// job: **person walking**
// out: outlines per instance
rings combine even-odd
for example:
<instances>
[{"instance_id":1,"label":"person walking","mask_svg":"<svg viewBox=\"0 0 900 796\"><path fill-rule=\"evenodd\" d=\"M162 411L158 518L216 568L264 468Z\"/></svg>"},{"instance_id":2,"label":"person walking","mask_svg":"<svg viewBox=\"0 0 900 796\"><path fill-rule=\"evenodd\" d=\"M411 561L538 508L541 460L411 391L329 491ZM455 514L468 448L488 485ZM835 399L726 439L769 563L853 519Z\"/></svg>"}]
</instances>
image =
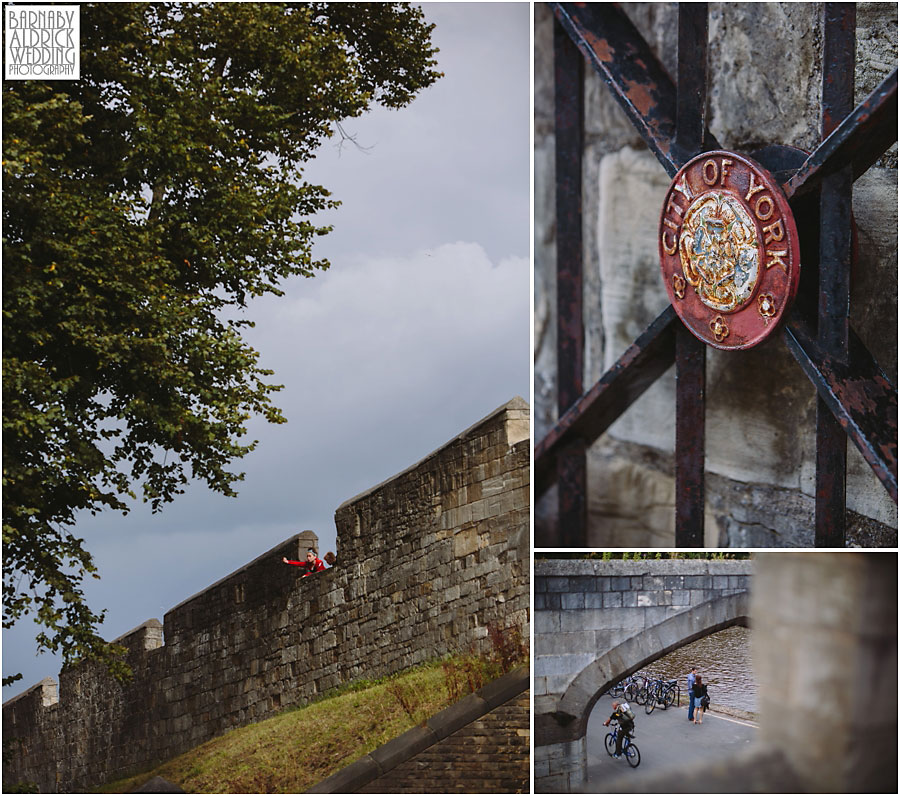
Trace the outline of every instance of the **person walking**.
<instances>
[{"instance_id":1,"label":"person walking","mask_svg":"<svg viewBox=\"0 0 900 796\"><path fill-rule=\"evenodd\" d=\"M694 720L695 707L696 705L693 690L694 683L697 676L696 671L697 673L696 667L692 667L687 677L687 692L689 697L688 716L689 722Z\"/></svg>"},{"instance_id":2,"label":"person walking","mask_svg":"<svg viewBox=\"0 0 900 796\"><path fill-rule=\"evenodd\" d=\"M692 690L695 703L695 713L694 724L702 724L703 716L709 704L708 690L706 685L702 681L701 675L696 675L695 681Z\"/></svg>"}]
</instances>

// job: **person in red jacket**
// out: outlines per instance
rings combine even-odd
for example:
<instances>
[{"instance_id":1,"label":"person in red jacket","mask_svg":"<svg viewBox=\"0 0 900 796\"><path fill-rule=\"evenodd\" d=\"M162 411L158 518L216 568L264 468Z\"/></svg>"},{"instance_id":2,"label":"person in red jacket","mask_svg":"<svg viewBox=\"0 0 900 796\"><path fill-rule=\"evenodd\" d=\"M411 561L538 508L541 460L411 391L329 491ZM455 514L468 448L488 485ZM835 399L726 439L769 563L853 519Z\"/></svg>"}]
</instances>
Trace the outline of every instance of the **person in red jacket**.
<instances>
[{"instance_id":1,"label":"person in red jacket","mask_svg":"<svg viewBox=\"0 0 900 796\"><path fill-rule=\"evenodd\" d=\"M301 577L305 577L313 573L325 570L325 565L323 561L319 559L316 552L313 548L309 548L306 557L306 561L298 561L290 560L285 557L281 560L286 564L303 568L305 570Z\"/></svg>"}]
</instances>

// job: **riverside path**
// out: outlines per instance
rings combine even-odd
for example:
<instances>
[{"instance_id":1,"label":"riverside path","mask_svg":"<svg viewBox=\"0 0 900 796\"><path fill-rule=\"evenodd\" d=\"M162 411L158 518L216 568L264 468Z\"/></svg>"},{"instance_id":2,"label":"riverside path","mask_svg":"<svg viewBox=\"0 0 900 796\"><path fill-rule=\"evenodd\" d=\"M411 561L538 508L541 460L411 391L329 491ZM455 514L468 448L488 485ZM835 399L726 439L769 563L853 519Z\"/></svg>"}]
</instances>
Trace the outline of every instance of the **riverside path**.
<instances>
[{"instance_id":1,"label":"riverside path","mask_svg":"<svg viewBox=\"0 0 900 796\"><path fill-rule=\"evenodd\" d=\"M605 752L604 739L610 729L602 725L611 712L612 698L605 694L595 705L588 722L587 739L587 779L579 793L616 793L633 791L638 779L687 766L701 767L712 761L726 758L749 749L752 741L756 739L757 728L754 722L707 712L701 726L687 722L687 706L673 707L665 711L656 710L650 715L645 714L643 707L631 704L636 716L635 742L641 753L641 765L632 770L624 759L613 759ZM673 792L670 783L660 792Z\"/></svg>"}]
</instances>

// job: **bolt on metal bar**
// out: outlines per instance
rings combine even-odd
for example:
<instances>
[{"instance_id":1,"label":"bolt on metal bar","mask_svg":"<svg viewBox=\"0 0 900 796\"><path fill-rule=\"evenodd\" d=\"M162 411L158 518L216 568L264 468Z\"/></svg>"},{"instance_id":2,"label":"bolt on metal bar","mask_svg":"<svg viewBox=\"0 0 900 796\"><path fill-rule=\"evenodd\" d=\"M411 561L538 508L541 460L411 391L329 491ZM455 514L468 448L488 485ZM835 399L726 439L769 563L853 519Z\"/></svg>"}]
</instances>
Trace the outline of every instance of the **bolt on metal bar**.
<instances>
[{"instance_id":1,"label":"bolt on metal bar","mask_svg":"<svg viewBox=\"0 0 900 796\"><path fill-rule=\"evenodd\" d=\"M839 362L846 364L848 359L851 240L852 169L849 165L824 178L821 189L818 327L818 346ZM820 547L844 547L846 531L846 435L823 399L817 396L816 427L816 495L815 546ZM822 101L822 139L826 139L853 110L854 89L856 9L853 3L825 3L823 11L824 41Z\"/></svg>"},{"instance_id":2,"label":"bolt on metal bar","mask_svg":"<svg viewBox=\"0 0 900 796\"><path fill-rule=\"evenodd\" d=\"M582 309L583 294L582 167L584 128L584 61L578 50L557 21L554 26L556 173L557 326L558 415L562 416L580 397L583 389L583 344L584 339ZM583 444L568 446L558 459L560 546L583 546L587 528L586 473L586 452Z\"/></svg>"}]
</instances>

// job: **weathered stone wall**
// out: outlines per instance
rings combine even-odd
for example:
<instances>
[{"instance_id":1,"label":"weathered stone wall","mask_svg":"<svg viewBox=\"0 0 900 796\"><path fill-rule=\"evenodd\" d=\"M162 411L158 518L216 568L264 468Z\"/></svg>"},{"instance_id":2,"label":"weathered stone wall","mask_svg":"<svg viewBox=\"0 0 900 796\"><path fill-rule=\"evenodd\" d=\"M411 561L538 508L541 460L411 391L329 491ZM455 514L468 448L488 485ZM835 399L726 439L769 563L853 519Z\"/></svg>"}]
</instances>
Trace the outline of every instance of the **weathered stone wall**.
<instances>
[{"instance_id":1,"label":"weathered stone wall","mask_svg":"<svg viewBox=\"0 0 900 796\"><path fill-rule=\"evenodd\" d=\"M707 351L706 546L812 546L815 484L815 391L778 335L758 348L743 352ZM585 90L585 147L583 171L585 387L591 386L668 303L659 273L656 232L668 179L597 75L587 67ZM821 3L709 3L709 127L724 148L750 153L763 144L778 143L811 150L820 138L821 50ZM671 546L674 542L674 369L670 369L591 448L588 455L589 547ZM553 16L546 4L535 5L535 439L541 440L556 418L555 178L553 120ZM858 229L858 254L852 281L851 324L896 385L897 369L897 145L854 184L853 210ZM897 508L851 442L848 446L848 519L850 544L896 546ZM859 101L897 66L897 6L890 3L858 4L856 94ZM673 76L676 72L677 3L627 3L621 5ZM536 505L536 546L554 546L557 496L554 488Z\"/></svg>"},{"instance_id":2,"label":"weathered stone wall","mask_svg":"<svg viewBox=\"0 0 900 796\"><path fill-rule=\"evenodd\" d=\"M526 691L459 730L378 778L357 792L362 793L520 793L529 791L530 767L530 693Z\"/></svg>"},{"instance_id":3,"label":"weathered stone wall","mask_svg":"<svg viewBox=\"0 0 900 796\"><path fill-rule=\"evenodd\" d=\"M3 705L3 739L19 738L17 750L4 772L4 781L30 780L46 792L73 792L145 769L229 729L271 716L287 705L299 704L341 683L361 677L379 677L455 650L488 646L487 624L517 625L529 633L529 427L527 403L516 398L409 469L337 509L338 557L336 567L305 579L281 563L281 556L301 558L311 536L297 535L166 613L163 624L151 619L118 641L128 646L135 679L124 687L115 683L96 664L83 664L61 672L58 701L53 684L45 681Z\"/></svg>"},{"instance_id":4,"label":"weathered stone wall","mask_svg":"<svg viewBox=\"0 0 900 796\"><path fill-rule=\"evenodd\" d=\"M753 659L759 687L760 735L768 745L785 751L807 792L897 792L898 757L897 556L891 553L848 554L812 552L796 555L761 554L753 600Z\"/></svg>"}]
</instances>

